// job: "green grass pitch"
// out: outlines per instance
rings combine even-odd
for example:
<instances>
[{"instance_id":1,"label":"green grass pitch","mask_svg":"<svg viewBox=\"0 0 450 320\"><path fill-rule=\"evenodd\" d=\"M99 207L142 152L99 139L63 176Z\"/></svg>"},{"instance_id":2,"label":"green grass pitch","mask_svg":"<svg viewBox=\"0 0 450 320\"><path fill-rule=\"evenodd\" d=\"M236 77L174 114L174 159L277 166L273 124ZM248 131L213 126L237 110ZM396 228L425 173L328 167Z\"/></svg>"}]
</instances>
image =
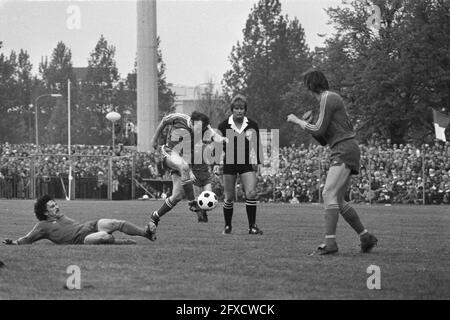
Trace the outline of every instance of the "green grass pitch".
<instances>
[{"instance_id":1,"label":"green grass pitch","mask_svg":"<svg viewBox=\"0 0 450 320\"><path fill-rule=\"evenodd\" d=\"M163 217L158 228L158 239L154 243L142 238L135 238L139 244L128 246L65 246L55 245L45 240L28 246L12 246L0 245L0 261L5 264L0 270L0 299L148 299L152 300L187 299L281 299L285 300L302 299L450 299L450 243L449 238L450 206L377 206L359 205L355 206L367 228L379 238L379 244L371 254L360 254L359 239L341 217L339 221L337 237L340 250L335 256L309 255L323 240L323 217L321 205L259 204L257 222L265 234L261 236L249 235L244 204L235 204L232 235L222 235L223 223L221 204L209 214L209 224L197 223L196 215L187 210L187 202L182 202L174 210ZM144 226L148 220L148 213L158 208L163 201L70 201L60 200L59 205L64 214L79 221L85 221L100 218L119 218ZM0 238L17 238L27 233L36 222L32 209L34 201L0 200ZM79 266L81 273L81 290L68 290L65 286L69 275L65 272L70 264ZM381 273L381 290L367 289L367 279L372 275L366 272L370 265L379 266ZM126 237L120 233L114 233L118 237Z\"/></svg>"}]
</instances>

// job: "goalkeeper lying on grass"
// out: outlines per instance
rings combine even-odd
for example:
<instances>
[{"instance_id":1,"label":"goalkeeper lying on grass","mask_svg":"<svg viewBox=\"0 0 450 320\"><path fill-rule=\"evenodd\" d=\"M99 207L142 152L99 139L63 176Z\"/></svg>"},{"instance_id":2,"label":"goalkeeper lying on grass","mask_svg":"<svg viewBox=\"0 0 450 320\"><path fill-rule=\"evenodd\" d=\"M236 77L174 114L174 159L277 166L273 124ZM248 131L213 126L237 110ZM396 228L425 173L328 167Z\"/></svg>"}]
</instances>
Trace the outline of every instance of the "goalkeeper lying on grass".
<instances>
[{"instance_id":1,"label":"goalkeeper lying on grass","mask_svg":"<svg viewBox=\"0 0 450 320\"><path fill-rule=\"evenodd\" d=\"M47 239L57 244L136 244L135 240L127 239L115 239L112 233L116 231L120 231L128 235L149 238L149 234L148 230L140 228L126 221L113 219L102 219L80 223L67 217L61 213L58 205L52 197L48 195L44 195L36 201L34 208L35 215L39 221L27 235L16 240L6 239L2 241L6 245L19 245L30 244L42 239Z\"/></svg>"}]
</instances>

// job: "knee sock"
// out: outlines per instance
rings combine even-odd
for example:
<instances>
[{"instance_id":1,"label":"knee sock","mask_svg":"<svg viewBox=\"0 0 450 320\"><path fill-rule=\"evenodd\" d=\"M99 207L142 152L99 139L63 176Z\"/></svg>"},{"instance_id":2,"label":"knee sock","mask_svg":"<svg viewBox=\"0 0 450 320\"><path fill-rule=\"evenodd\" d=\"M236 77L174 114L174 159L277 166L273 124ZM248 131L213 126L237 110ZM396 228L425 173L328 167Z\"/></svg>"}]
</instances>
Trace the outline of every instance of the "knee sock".
<instances>
[{"instance_id":1,"label":"knee sock","mask_svg":"<svg viewBox=\"0 0 450 320\"><path fill-rule=\"evenodd\" d=\"M233 202L230 202L224 201L223 207L223 211L224 215L225 225L230 226L231 226L232 219L233 213Z\"/></svg>"},{"instance_id":2,"label":"knee sock","mask_svg":"<svg viewBox=\"0 0 450 320\"><path fill-rule=\"evenodd\" d=\"M256 200L252 199L247 199L246 202L246 210L248 218L249 228L253 226L256 222L256 214L257 204Z\"/></svg>"},{"instance_id":3,"label":"knee sock","mask_svg":"<svg viewBox=\"0 0 450 320\"><path fill-rule=\"evenodd\" d=\"M141 236L145 237L146 233L146 232L144 229L140 228L129 222L125 221L120 225L119 231L120 231L128 235L135 236Z\"/></svg>"},{"instance_id":4,"label":"knee sock","mask_svg":"<svg viewBox=\"0 0 450 320\"><path fill-rule=\"evenodd\" d=\"M156 213L157 213L158 220L164 215L172 209L176 204L173 200L171 202L170 198L167 198L161 207L158 209Z\"/></svg>"},{"instance_id":5,"label":"knee sock","mask_svg":"<svg viewBox=\"0 0 450 320\"><path fill-rule=\"evenodd\" d=\"M349 203L345 202L345 203L341 205L340 212L344 219L360 236L366 233L367 233L367 231L364 227L356 211L355 210Z\"/></svg>"},{"instance_id":6,"label":"knee sock","mask_svg":"<svg viewBox=\"0 0 450 320\"><path fill-rule=\"evenodd\" d=\"M328 246L335 245L336 239L336 234L337 224L339 216L339 207L336 203L336 205L328 205L325 210L326 233L325 238L325 244Z\"/></svg>"}]
</instances>

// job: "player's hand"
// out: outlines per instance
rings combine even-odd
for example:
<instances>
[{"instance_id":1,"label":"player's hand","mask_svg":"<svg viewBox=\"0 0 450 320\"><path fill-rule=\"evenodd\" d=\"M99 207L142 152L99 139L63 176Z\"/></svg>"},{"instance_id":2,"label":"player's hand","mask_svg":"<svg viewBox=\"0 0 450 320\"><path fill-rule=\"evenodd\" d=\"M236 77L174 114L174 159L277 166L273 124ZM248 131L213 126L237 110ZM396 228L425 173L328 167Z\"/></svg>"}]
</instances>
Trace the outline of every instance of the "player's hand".
<instances>
[{"instance_id":1,"label":"player's hand","mask_svg":"<svg viewBox=\"0 0 450 320\"><path fill-rule=\"evenodd\" d=\"M6 239L2 240L2 243L6 245L14 245L15 243L13 240L9 239Z\"/></svg>"},{"instance_id":2,"label":"player's hand","mask_svg":"<svg viewBox=\"0 0 450 320\"><path fill-rule=\"evenodd\" d=\"M297 116L293 114L289 114L287 118L288 123L289 122L298 123L299 119L300 120Z\"/></svg>"},{"instance_id":3,"label":"player's hand","mask_svg":"<svg viewBox=\"0 0 450 320\"><path fill-rule=\"evenodd\" d=\"M226 142L224 143L229 143L229 139L226 137L224 137L216 135L213 139L215 143L216 142L221 143Z\"/></svg>"},{"instance_id":4,"label":"player's hand","mask_svg":"<svg viewBox=\"0 0 450 320\"><path fill-rule=\"evenodd\" d=\"M158 145L157 141L153 141L152 140L151 145L154 150L157 150L158 146Z\"/></svg>"}]
</instances>

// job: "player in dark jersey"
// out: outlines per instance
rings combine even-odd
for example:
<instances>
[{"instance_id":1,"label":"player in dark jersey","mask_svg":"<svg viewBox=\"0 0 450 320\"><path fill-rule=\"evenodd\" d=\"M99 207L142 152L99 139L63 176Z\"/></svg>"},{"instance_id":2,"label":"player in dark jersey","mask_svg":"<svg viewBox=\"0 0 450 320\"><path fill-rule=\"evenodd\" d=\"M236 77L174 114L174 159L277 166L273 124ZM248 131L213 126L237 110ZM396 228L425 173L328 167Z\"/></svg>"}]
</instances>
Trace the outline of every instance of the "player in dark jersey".
<instances>
[{"instance_id":1,"label":"player in dark jersey","mask_svg":"<svg viewBox=\"0 0 450 320\"><path fill-rule=\"evenodd\" d=\"M221 142L224 139L212 129L210 125L209 119L205 114L195 111L190 116L179 113L170 114L164 117L156 130L152 142L153 147L157 149L158 143L158 138L165 127L170 126L166 144L160 148L164 165L171 169L172 180L173 184L172 195L166 199L162 206L156 211L151 214L151 218L149 223L149 227L152 233L152 241L156 240L156 228L161 217L171 210L185 195L189 202L188 204L191 211L200 212L194 193L193 182L197 179L191 169L191 165L195 162L193 158L195 144L202 141L204 135L208 130L212 139L217 142Z\"/></svg>"},{"instance_id":2,"label":"player in dark jersey","mask_svg":"<svg viewBox=\"0 0 450 320\"><path fill-rule=\"evenodd\" d=\"M256 212L257 208L256 193L256 172L261 161L259 153L261 149L260 145L258 124L245 116L247 109L247 101L245 96L239 94L234 97L231 102L231 107L232 115L221 123L218 128L223 137L227 138L229 142L224 144L223 153L223 163L222 167L223 173L224 193L225 197L223 207L225 226L223 234L230 234L232 230L233 204L235 196L235 186L238 173L245 191L246 201L246 208L249 226L249 234L256 234L260 235L263 233L256 224ZM221 166L215 166L215 174L219 173Z\"/></svg>"},{"instance_id":3,"label":"player in dark jersey","mask_svg":"<svg viewBox=\"0 0 450 320\"><path fill-rule=\"evenodd\" d=\"M360 164L360 152L358 144L355 139L355 132L345 108L342 98L336 93L329 91L328 81L322 72L313 70L304 74L303 83L309 91L320 103L320 110L317 122L313 124L298 118L292 114L288 116L288 121L296 124L322 142L326 142L331 150L330 167L322 194L324 199L326 228L325 243L318 248L319 254L332 254L338 251L336 240L336 231L339 212L353 229L357 232L360 237L362 252L369 252L377 243L378 239L366 230L354 208L343 199L351 184L351 175L359 174Z\"/></svg>"},{"instance_id":4,"label":"player in dark jersey","mask_svg":"<svg viewBox=\"0 0 450 320\"><path fill-rule=\"evenodd\" d=\"M108 219L100 219L84 223L80 223L67 217L61 213L58 205L50 195L44 195L36 201L34 211L36 216L39 221L27 235L16 240L6 239L2 241L5 244L14 244L19 245L30 244L43 239L47 239L57 244L135 244L136 242L130 239L117 239L111 234L116 231L120 231L128 235L144 237L150 239L150 234L149 230L142 229L124 220Z\"/></svg>"}]
</instances>

